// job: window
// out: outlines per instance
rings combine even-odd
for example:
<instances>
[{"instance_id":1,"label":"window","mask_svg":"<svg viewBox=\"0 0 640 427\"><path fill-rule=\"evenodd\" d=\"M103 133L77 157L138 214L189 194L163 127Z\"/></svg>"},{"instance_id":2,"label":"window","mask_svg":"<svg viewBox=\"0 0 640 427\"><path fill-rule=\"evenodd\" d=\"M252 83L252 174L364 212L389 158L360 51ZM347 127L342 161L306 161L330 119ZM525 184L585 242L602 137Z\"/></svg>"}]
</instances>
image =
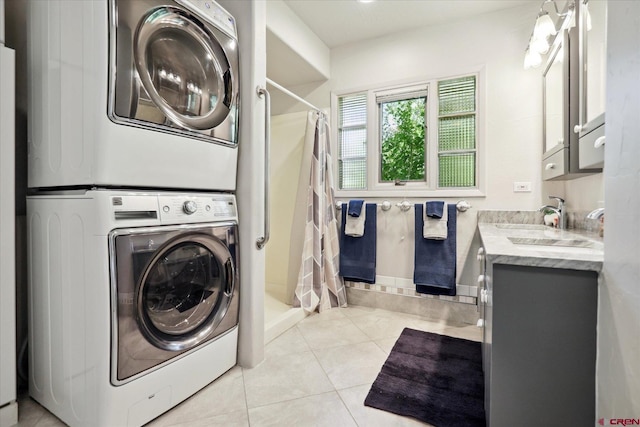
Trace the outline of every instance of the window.
<instances>
[{"instance_id":1,"label":"window","mask_svg":"<svg viewBox=\"0 0 640 427\"><path fill-rule=\"evenodd\" d=\"M438 187L442 188L461 187L475 187L476 183L476 76L465 77L438 82L438 97L439 101L438 122L438 164L439 168L438 181Z\"/></svg>"},{"instance_id":2,"label":"window","mask_svg":"<svg viewBox=\"0 0 640 427\"><path fill-rule=\"evenodd\" d=\"M479 160L478 145L478 73L460 77L422 82L417 84L334 95L334 103L337 116L338 174L338 191L360 192L419 191L423 194L425 190L447 196L447 194L481 195L478 179Z\"/></svg>"},{"instance_id":3,"label":"window","mask_svg":"<svg viewBox=\"0 0 640 427\"><path fill-rule=\"evenodd\" d=\"M380 144L380 182L426 181L426 141L425 137L426 123L426 91L413 93L405 94L398 96L378 96L376 100L380 114L379 126Z\"/></svg>"},{"instance_id":4,"label":"window","mask_svg":"<svg viewBox=\"0 0 640 427\"><path fill-rule=\"evenodd\" d=\"M366 188L367 169L367 158L366 154L367 146L367 126L366 93L340 97L339 102L338 138L339 148L338 156L339 162L339 189L361 189Z\"/></svg>"}]
</instances>

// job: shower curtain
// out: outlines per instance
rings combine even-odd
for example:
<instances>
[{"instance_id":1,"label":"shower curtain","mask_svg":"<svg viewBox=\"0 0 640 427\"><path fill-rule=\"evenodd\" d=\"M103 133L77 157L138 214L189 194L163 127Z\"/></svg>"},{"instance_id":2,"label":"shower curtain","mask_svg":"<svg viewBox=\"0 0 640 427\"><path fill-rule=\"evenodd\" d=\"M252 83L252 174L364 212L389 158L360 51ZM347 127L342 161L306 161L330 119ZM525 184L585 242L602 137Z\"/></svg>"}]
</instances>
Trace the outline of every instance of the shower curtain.
<instances>
[{"instance_id":1,"label":"shower curtain","mask_svg":"<svg viewBox=\"0 0 640 427\"><path fill-rule=\"evenodd\" d=\"M342 279L339 275L338 263L339 259L339 238L337 221L335 213L332 161L330 151L329 127L324 114L318 114L315 126L315 132L313 148L313 156L311 160L311 170L307 195L307 210L302 258L293 303L293 307L301 307L307 312L312 312L316 309L320 312L336 307L346 307L346 291Z\"/></svg>"}]
</instances>

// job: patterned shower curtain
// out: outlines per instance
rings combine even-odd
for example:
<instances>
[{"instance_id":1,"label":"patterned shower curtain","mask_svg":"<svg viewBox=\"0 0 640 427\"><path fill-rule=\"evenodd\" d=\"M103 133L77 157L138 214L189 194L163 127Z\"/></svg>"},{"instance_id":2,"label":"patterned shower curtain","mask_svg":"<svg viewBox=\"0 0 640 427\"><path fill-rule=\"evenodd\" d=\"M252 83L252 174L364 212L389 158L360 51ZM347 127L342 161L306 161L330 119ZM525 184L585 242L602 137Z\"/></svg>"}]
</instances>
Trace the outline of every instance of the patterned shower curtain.
<instances>
[{"instance_id":1,"label":"patterned shower curtain","mask_svg":"<svg viewBox=\"0 0 640 427\"><path fill-rule=\"evenodd\" d=\"M301 307L307 312L330 310L333 307L346 307L346 292L343 281L339 274L338 264L339 260L339 241L338 226L335 211L332 165L330 150L329 127L324 114L319 114L316 123L311 171L307 199L307 210L302 260L293 302L294 307Z\"/></svg>"}]
</instances>

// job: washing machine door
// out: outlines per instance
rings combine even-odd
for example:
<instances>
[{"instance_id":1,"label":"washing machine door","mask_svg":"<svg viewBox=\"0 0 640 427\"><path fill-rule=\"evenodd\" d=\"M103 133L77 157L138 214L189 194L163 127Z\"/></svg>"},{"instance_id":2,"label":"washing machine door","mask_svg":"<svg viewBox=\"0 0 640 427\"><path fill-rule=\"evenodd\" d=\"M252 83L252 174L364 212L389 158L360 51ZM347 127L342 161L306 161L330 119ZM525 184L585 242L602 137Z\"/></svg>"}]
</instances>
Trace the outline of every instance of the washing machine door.
<instances>
[{"instance_id":1,"label":"washing machine door","mask_svg":"<svg viewBox=\"0 0 640 427\"><path fill-rule=\"evenodd\" d=\"M227 247L215 237L206 234L188 233L168 241L152 255L146 264L138 283L135 299L136 318L141 332L150 343L163 350L178 351L193 348L207 339L225 316L233 294L235 276L233 259Z\"/></svg>"}]
</instances>

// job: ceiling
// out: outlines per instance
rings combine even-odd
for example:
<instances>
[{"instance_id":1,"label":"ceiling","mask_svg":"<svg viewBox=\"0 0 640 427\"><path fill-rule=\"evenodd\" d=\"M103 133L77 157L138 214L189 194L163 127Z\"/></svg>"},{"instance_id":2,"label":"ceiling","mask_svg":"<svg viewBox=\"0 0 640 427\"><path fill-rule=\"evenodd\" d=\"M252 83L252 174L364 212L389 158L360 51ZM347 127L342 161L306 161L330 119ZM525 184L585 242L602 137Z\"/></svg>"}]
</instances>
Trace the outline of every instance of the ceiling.
<instances>
[{"instance_id":1,"label":"ceiling","mask_svg":"<svg viewBox=\"0 0 640 427\"><path fill-rule=\"evenodd\" d=\"M330 49L399 32L427 26L438 26L475 16L534 3L541 4L543 0L376 0L370 3L362 3L355 0L282 0L300 19ZM289 46L267 31L267 76L285 87L293 88L302 96L326 80L324 76ZM272 114L280 114L293 108L303 108L302 104L277 91L273 91L272 100Z\"/></svg>"},{"instance_id":2,"label":"ceiling","mask_svg":"<svg viewBox=\"0 0 640 427\"><path fill-rule=\"evenodd\" d=\"M478 15L519 6L529 3L542 3L542 0L379 0L368 3L362 3L355 0L283 0L288 7L330 48L383 36L405 30L426 26L436 26Z\"/></svg>"}]
</instances>

